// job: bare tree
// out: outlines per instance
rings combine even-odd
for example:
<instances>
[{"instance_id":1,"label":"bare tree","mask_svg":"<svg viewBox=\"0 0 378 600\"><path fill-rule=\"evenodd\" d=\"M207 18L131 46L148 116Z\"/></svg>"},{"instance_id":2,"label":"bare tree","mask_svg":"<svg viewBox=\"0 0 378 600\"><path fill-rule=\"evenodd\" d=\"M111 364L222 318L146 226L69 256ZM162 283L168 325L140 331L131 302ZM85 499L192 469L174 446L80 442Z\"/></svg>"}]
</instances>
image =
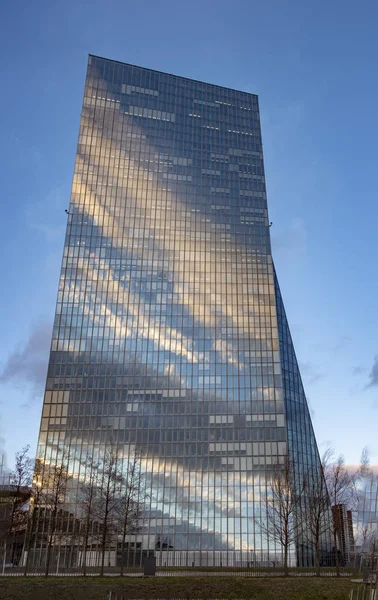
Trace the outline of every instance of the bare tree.
<instances>
[{"instance_id":1,"label":"bare tree","mask_svg":"<svg viewBox=\"0 0 378 600\"><path fill-rule=\"evenodd\" d=\"M86 576L88 547L93 545L89 543L94 540L94 522L96 511L99 507L96 504L98 497L100 485L100 477L99 472L101 465L100 461L90 453L85 459L83 463L84 469L84 474L81 482L79 486L78 497L78 503L81 510L81 517L82 527L81 531L83 538L81 562L83 566L83 575Z\"/></svg>"},{"instance_id":2,"label":"bare tree","mask_svg":"<svg viewBox=\"0 0 378 600\"><path fill-rule=\"evenodd\" d=\"M11 564L17 563L16 552L16 538L26 526L27 518L27 512L24 507L30 496L30 487L32 475L33 461L28 455L30 446L26 446L20 451L16 452L15 459L15 468L10 472L9 485L4 492L5 496L5 500L0 513L0 533L3 543L4 553L8 554Z\"/></svg>"},{"instance_id":3,"label":"bare tree","mask_svg":"<svg viewBox=\"0 0 378 600\"><path fill-rule=\"evenodd\" d=\"M377 560L378 540L377 531L374 531L370 537L369 542L370 547L369 550L370 550L369 557L370 569L373 571L377 569Z\"/></svg>"},{"instance_id":4,"label":"bare tree","mask_svg":"<svg viewBox=\"0 0 378 600\"><path fill-rule=\"evenodd\" d=\"M36 541L37 533L37 519L42 502L43 497L45 492L46 480L43 461L40 457L35 460L30 503L29 506L28 518L25 536L24 549L24 575L26 575L28 570L32 545Z\"/></svg>"},{"instance_id":5,"label":"bare tree","mask_svg":"<svg viewBox=\"0 0 378 600\"><path fill-rule=\"evenodd\" d=\"M328 455L328 459L324 467L324 474L333 514L332 525L333 543L335 556L336 572L337 576L340 576L340 565L338 547L342 545L341 541L343 528L347 528L347 524L343 521L346 516L346 511L354 509L357 501L353 477L348 471L345 465L345 461L342 453L335 459L333 459L333 450L329 448Z\"/></svg>"},{"instance_id":6,"label":"bare tree","mask_svg":"<svg viewBox=\"0 0 378 600\"><path fill-rule=\"evenodd\" d=\"M27 513L21 509L30 496L30 486L32 478L33 462L29 455L30 446L26 445L21 451L15 453L15 466L10 475L10 483L13 489L13 496L10 520L9 537L12 537L14 542L15 528L21 529L26 525ZM14 564L14 543L12 544L11 561Z\"/></svg>"},{"instance_id":7,"label":"bare tree","mask_svg":"<svg viewBox=\"0 0 378 600\"><path fill-rule=\"evenodd\" d=\"M375 529L370 522L369 524L365 525L363 529L363 538L362 553L361 558L363 558L366 567L370 568L371 571L375 570L377 561L376 556L377 551L378 547L378 537L376 529Z\"/></svg>"},{"instance_id":8,"label":"bare tree","mask_svg":"<svg viewBox=\"0 0 378 600\"><path fill-rule=\"evenodd\" d=\"M107 550L110 552L112 545L116 544L117 536L117 528L118 522L117 513L119 505L119 495L122 482L122 474L121 470L122 464L119 448L111 441L105 452L104 458L100 466L99 473L99 486L94 507L94 519L98 523L99 539L99 543L101 551L100 575L104 574L105 555Z\"/></svg>"},{"instance_id":9,"label":"bare tree","mask_svg":"<svg viewBox=\"0 0 378 600\"><path fill-rule=\"evenodd\" d=\"M56 464L47 463L44 465L45 491L42 499L45 511L45 518L47 521L47 546L45 572L45 576L48 576L52 549L54 540L56 536L58 528L58 512L65 500L68 482L71 477L69 474L68 457L67 451L64 449L61 451L57 451Z\"/></svg>"},{"instance_id":10,"label":"bare tree","mask_svg":"<svg viewBox=\"0 0 378 600\"><path fill-rule=\"evenodd\" d=\"M323 544L323 539L331 533L332 529L332 519L329 494L328 493L326 481L324 474L331 457L331 450L328 449L324 454L320 464L315 465L309 469L306 478L306 529L309 541L314 547L316 574L320 576L321 553Z\"/></svg>"},{"instance_id":11,"label":"bare tree","mask_svg":"<svg viewBox=\"0 0 378 600\"><path fill-rule=\"evenodd\" d=\"M361 477L366 477L371 475L370 458L368 447L364 447L361 454L359 470L358 471L358 476Z\"/></svg>"},{"instance_id":12,"label":"bare tree","mask_svg":"<svg viewBox=\"0 0 378 600\"><path fill-rule=\"evenodd\" d=\"M122 480L119 497L118 512L122 526L121 551L121 565L120 576L124 575L124 555L126 544L126 538L132 534L136 535L140 529L146 495L141 469L141 456L140 451L133 447L128 457L123 463L122 476Z\"/></svg>"},{"instance_id":13,"label":"bare tree","mask_svg":"<svg viewBox=\"0 0 378 600\"><path fill-rule=\"evenodd\" d=\"M376 528L374 527L372 523L364 523L360 528L359 532L360 552L360 572L364 565L371 570L375 569L377 565L376 553L378 549L378 536Z\"/></svg>"},{"instance_id":14,"label":"bare tree","mask_svg":"<svg viewBox=\"0 0 378 600\"><path fill-rule=\"evenodd\" d=\"M124 571L124 557L127 538L131 535L136 535L140 528L144 508L145 490L141 470L141 456L138 450L132 448L128 456L124 456L112 440L101 460L90 454L83 460L84 471L78 492L78 503L81 515L82 555L81 559L85 576L88 549L98 544L100 551L100 570L102 575L104 571L106 552L113 548L117 550L119 536L121 543L121 576Z\"/></svg>"},{"instance_id":15,"label":"bare tree","mask_svg":"<svg viewBox=\"0 0 378 600\"><path fill-rule=\"evenodd\" d=\"M48 461L43 457L38 457L35 462L27 527L25 535L24 552L24 572L26 576L29 565L32 545L36 546L39 540L42 544L46 541L46 553L45 576L48 576L52 549L58 533L58 515L62 516L59 533L63 531L62 523L66 522L64 518L65 512L61 510L66 496L68 482L71 478L68 467L68 451L59 449L54 453L54 457Z\"/></svg>"},{"instance_id":16,"label":"bare tree","mask_svg":"<svg viewBox=\"0 0 378 600\"><path fill-rule=\"evenodd\" d=\"M305 489L305 480L299 476L295 476L294 464L287 455L284 464L276 465L272 474L272 480L268 488L266 499L266 519L262 523L262 530L269 539L273 539L279 543L283 549L285 577L288 575L288 560L290 547L297 539L298 534L301 528L302 515L301 504L302 500L302 495Z\"/></svg>"}]
</instances>

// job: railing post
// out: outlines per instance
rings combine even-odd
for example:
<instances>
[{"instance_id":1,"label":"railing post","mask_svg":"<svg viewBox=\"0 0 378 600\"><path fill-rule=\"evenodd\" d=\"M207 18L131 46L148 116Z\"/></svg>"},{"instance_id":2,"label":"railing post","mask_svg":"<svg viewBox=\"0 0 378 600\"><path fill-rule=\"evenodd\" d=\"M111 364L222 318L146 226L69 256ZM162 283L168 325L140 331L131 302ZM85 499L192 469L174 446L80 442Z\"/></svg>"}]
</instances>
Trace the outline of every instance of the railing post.
<instances>
[{"instance_id":1,"label":"railing post","mask_svg":"<svg viewBox=\"0 0 378 600\"><path fill-rule=\"evenodd\" d=\"M3 559L2 572L2 576L4 576L5 572L6 556L6 542L4 539L4 552Z\"/></svg>"},{"instance_id":2,"label":"railing post","mask_svg":"<svg viewBox=\"0 0 378 600\"><path fill-rule=\"evenodd\" d=\"M56 576L58 576L59 570L60 554L60 547L58 551L57 563L56 572Z\"/></svg>"}]
</instances>

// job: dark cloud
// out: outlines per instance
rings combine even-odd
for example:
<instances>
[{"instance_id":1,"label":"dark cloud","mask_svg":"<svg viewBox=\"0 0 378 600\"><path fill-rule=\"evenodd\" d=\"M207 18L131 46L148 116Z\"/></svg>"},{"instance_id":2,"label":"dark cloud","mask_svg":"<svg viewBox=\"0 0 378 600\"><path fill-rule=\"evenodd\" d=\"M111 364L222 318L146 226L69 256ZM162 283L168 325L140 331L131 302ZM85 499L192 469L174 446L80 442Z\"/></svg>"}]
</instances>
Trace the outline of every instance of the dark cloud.
<instances>
[{"instance_id":1,"label":"dark cloud","mask_svg":"<svg viewBox=\"0 0 378 600\"><path fill-rule=\"evenodd\" d=\"M364 367L358 366L354 367L352 367L352 374L355 376L361 375L361 374L365 373L368 369Z\"/></svg>"},{"instance_id":2,"label":"dark cloud","mask_svg":"<svg viewBox=\"0 0 378 600\"><path fill-rule=\"evenodd\" d=\"M309 386L314 384L321 379L325 377L324 373L321 372L318 367L310 363L306 363L299 361L299 367L301 374L306 386Z\"/></svg>"},{"instance_id":3,"label":"dark cloud","mask_svg":"<svg viewBox=\"0 0 378 600\"><path fill-rule=\"evenodd\" d=\"M334 355L339 356L350 346L352 342L352 338L345 336L341 336L336 342L331 345L327 344L319 343L314 345L313 348L316 352L320 352L328 355L333 357Z\"/></svg>"},{"instance_id":4,"label":"dark cloud","mask_svg":"<svg viewBox=\"0 0 378 600\"><path fill-rule=\"evenodd\" d=\"M366 388L369 388L374 386L378 386L378 356L377 354L374 358L374 363L371 369L369 376L369 380L370 380L366 386Z\"/></svg>"},{"instance_id":5,"label":"dark cloud","mask_svg":"<svg viewBox=\"0 0 378 600\"><path fill-rule=\"evenodd\" d=\"M336 354L340 354L343 350L349 346L352 341L351 337L346 336L342 336L335 345L332 350Z\"/></svg>"},{"instance_id":6,"label":"dark cloud","mask_svg":"<svg viewBox=\"0 0 378 600\"><path fill-rule=\"evenodd\" d=\"M315 411L309 397L306 394L306 399L307 403L311 418L314 419L316 415Z\"/></svg>"},{"instance_id":7,"label":"dark cloud","mask_svg":"<svg viewBox=\"0 0 378 600\"><path fill-rule=\"evenodd\" d=\"M305 389L316 383L320 380L326 376L321 372L317 365L307 362L303 362L299 361L299 367L304 383ZM316 414L313 406L308 395L306 394L307 403L312 420L315 418Z\"/></svg>"},{"instance_id":8,"label":"dark cloud","mask_svg":"<svg viewBox=\"0 0 378 600\"><path fill-rule=\"evenodd\" d=\"M43 390L45 383L52 329L50 323L43 322L38 324L32 331L23 348L18 349L10 354L3 369L0 374L0 384L11 382L19 386L32 387L34 393L39 393Z\"/></svg>"}]
</instances>

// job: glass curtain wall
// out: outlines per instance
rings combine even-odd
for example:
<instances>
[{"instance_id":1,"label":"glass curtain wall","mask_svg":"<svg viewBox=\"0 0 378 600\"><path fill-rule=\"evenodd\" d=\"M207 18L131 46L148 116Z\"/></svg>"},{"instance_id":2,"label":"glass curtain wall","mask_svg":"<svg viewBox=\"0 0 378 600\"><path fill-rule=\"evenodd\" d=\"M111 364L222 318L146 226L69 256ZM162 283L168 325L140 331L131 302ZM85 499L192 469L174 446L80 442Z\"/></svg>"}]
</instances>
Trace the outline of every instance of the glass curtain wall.
<instances>
[{"instance_id":1,"label":"glass curtain wall","mask_svg":"<svg viewBox=\"0 0 378 600\"><path fill-rule=\"evenodd\" d=\"M101 58L89 57L67 227L38 448L39 456L49 463L58 460L59 449L67 449L73 478L68 496L69 512L80 518L74 482L85 478L85 456L104 456L106 449L115 444L125 462L138 449L144 481L144 522L132 539L128 536L129 548L154 551L159 564L224 565L270 564L281 559L281 546L262 531L268 475L290 452L301 472L310 464L320 465L317 448L272 261L259 114L258 96ZM292 549L291 563L307 562ZM110 561L117 563L117 543Z\"/></svg>"}]
</instances>

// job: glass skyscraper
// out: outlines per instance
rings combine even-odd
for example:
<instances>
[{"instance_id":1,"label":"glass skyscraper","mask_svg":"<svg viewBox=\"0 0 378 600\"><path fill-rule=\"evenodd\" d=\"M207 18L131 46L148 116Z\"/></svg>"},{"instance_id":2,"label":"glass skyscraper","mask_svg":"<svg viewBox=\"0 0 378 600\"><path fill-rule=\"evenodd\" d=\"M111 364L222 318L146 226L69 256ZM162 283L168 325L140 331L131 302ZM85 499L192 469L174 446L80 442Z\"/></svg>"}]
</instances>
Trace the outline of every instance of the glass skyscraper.
<instances>
[{"instance_id":1,"label":"glass skyscraper","mask_svg":"<svg viewBox=\"0 0 378 600\"><path fill-rule=\"evenodd\" d=\"M268 564L281 556L281 548L260 529L269 473L289 455L298 475L321 466L309 412L272 259L258 103L258 96L90 55L88 65L69 212L38 448L39 456L50 462L58 446L70 452L73 474L80 472L80 456L104 453L107 446L116 443L125 458L138 447L147 493L143 526L129 547L154 551L158 564L222 565ZM307 564L305 544L292 552L292 563Z\"/></svg>"}]
</instances>

